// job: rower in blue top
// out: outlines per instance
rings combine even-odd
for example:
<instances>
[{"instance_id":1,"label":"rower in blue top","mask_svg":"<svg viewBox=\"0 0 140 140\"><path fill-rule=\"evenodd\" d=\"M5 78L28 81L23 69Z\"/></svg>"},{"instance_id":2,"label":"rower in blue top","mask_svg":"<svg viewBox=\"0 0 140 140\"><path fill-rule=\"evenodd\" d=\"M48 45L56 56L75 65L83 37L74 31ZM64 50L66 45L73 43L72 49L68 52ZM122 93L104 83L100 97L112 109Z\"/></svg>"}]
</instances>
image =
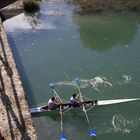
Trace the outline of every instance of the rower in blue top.
<instances>
[{"instance_id":1,"label":"rower in blue top","mask_svg":"<svg viewBox=\"0 0 140 140\"><path fill-rule=\"evenodd\" d=\"M57 106L58 107L59 106L60 112L61 126L61 140L66 140L66 135L64 131L63 124L63 105L62 107L63 102L61 98L60 98L58 94L54 88L54 84L52 83L48 85L50 86L48 87L51 87L54 93L56 101L57 101L57 98L59 103Z\"/></svg>"},{"instance_id":2,"label":"rower in blue top","mask_svg":"<svg viewBox=\"0 0 140 140\"><path fill-rule=\"evenodd\" d=\"M59 103L57 102L55 96L53 96L53 97L49 99L48 104L48 108L51 110L55 110L59 107Z\"/></svg>"},{"instance_id":3,"label":"rower in blue top","mask_svg":"<svg viewBox=\"0 0 140 140\"><path fill-rule=\"evenodd\" d=\"M77 97L79 96L77 94L73 94L70 99L71 106L74 107L80 107L80 102Z\"/></svg>"}]
</instances>

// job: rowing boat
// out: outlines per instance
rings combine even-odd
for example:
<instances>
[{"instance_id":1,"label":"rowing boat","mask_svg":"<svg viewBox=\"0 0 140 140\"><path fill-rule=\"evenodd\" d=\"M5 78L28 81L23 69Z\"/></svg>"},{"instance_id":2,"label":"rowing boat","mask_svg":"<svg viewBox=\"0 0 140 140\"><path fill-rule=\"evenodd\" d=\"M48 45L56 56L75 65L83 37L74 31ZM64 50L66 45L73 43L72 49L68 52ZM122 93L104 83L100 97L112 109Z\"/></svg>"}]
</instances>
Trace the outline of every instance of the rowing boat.
<instances>
[{"instance_id":1,"label":"rowing boat","mask_svg":"<svg viewBox=\"0 0 140 140\"><path fill-rule=\"evenodd\" d=\"M83 104L86 104L88 108L89 107L90 107L94 105L94 106L98 106L109 105L122 103L134 101L140 100L140 98L130 98L126 99L120 99L106 100L88 100L83 102ZM48 105L41 105L43 106L33 107L28 110L32 113L37 113L46 112L50 112L54 110L49 110ZM70 108L72 108L71 103L65 103L63 104L62 105L64 110L66 110ZM59 107L56 109L59 110Z\"/></svg>"},{"instance_id":2,"label":"rowing boat","mask_svg":"<svg viewBox=\"0 0 140 140\"><path fill-rule=\"evenodd\" d=\"M94 106L98 106L109 105L122 103L134 101L140 100L140 98L117 99L109 100L93 100L83 96L83 94L80 85L80 80L78 78L74 80L77 86L78 90L79 94L78 92L77 98L77 100L79 96L79 101L80 107L73 107L71 103L64 100L60 98L60 97L56 90L55 91L54 85L53 83L49 84L49 88L50 86L52 90L56 99L58 99L59 104L58 104L56 109L54 110L50 110L48 106L49 105L44 105L36 107L33 107L28 110L32 113L32 114L44 112L52 112L59 111L61 122L61 140L67 140L66 134L65 131L63 124L64 113L68 112L70 109L77 108L82 108L83 111L85 115L89 128L91 137L95 137L96 136L96 132L93 128L90 121L88 114L88 111L94 107ZM84 100L85 97L88 100Z\"/></svg>"}]
</instances>

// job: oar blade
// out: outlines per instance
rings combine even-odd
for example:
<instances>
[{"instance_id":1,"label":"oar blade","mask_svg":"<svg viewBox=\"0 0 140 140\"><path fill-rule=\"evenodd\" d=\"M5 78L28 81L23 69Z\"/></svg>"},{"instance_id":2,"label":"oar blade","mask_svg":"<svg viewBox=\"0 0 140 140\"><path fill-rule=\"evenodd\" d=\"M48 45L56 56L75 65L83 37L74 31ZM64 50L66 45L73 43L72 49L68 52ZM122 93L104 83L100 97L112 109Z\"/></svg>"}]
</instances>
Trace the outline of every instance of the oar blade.
<instances>
[{"instance_id":1,"label":"oar blade","mask_svg":"<svg viewBox=\"0 0 140 140\"><path fill-rule=\"evenodd\" d=\"M66 140L66 136L65 132L62 132L61 135L61 140Z\"/></svg>"},{"instance_id":2,"label":"oar blade","mask_svg":"<svg viewBox=\"0 0 140 140\"><path fill-rule=\"evenodd\" d=\"M92 129L90 132L90 136L96 136L96 134L95 130Z\"/></svg>"},{"instance_id":3,"label":"oar blade","mask_svg":"<svg viewBox=\"0 0 140 140\"><path fill-rule=\"evenodd\" d=\"M50 88L54 88L54 84L52 83L50 83L49 86Z\"/></svg>"},{"instance_id":4,"label":"oar blade","mask_svg":"<svg viewBox=\"0 0 140 140\"><path fill-rule=\"evenodd\" d=\"M80 79L79 78L75 78L75 82L76 84L80 84Z\"/></svg>"}]
</instances>

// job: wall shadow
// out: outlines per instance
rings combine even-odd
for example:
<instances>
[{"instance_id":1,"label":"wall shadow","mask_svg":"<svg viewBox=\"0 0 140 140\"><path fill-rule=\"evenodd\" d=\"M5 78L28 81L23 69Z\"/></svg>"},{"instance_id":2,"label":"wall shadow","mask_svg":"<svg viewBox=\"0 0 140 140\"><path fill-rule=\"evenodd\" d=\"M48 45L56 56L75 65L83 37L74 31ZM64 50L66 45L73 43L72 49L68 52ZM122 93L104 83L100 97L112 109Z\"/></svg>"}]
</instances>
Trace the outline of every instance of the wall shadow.
<instances>
[{"instance_id":1,"label":"wall shadow","mask_svg":"<svg viewBox=\"0 0 140 140\"><path fill-rule=\"evenodd\" d=\"M0 0L0 9L5 7L17 1L18 0Z\"/></svg>"},{"instance_id":2,"label":"wall shadow","mask_svg":"<svg viewBox=\"0 0 140 140\"><path fill-rule=\"evenodd\" d=\"M15 9L13 10L1 10L0 12L0 16L3 22L6 20L18 15L24 12L23 9Z\"/></svg>"},{"instance_id":3,"label":"wall shadow","mask_svg":"<svg viewBox=\"0 0 140 140\"><path fill-rule=\"evenodd\" d=\"M10 83L13 91L13 97L14 97L18 112L18 116L20 117L17 117L15 113L13 108L12 108L10 99L9 98L6 94L5 91L5 87L3 79L1 72L1 69L0 72L0 78L1 86L3 87L0 87L1 97L1 101L2 99L3 104L5 107L7 114L7 115L9 126L11 137L13 140L15 139L13 127L11 121L11 120L15 120L14 121L21 134L22 139L23 139L27 138L25 139L29 140L31 139L27 132L27 131L24 118L22 114L22 109L18 99L18 96L14 81L13 76L13 72L9 64L6 53L3 42L1 38L0 36L0 41L2 45L2 49L4 57L2 59L2 55L0 58L1 61L4 66L5 69L7 73L7 77L8 75L10 79ZM29 84L28 87L25 92L27 93L27 90L29 92L31 93L31 90ZM19 67L23 70L21 71L19 72L23 74L24 74L24 69L21 68L23 67ZM24 75L24 80L26 81L26 75ZM18 63L20 63L20 59L18 57ZM27 84L27 82L24 82L25 83ZM16 56L18 56L17 53ZM22 78L23 76L23 75L21 76Z\"/></svg>"},{"instance_id":4,"label":"wall shadow","mask_svg":"<svg viewBox=\"0 0 140 140\"><path fill-rule=\"evenodd\" d=\"M2 102L5 107L7 117L8 121L9 127L11 138L13 140L17 139L16 138L16 136L14 134L14 129L12 124L12 120L14 120L15 123L21 134L21 139L24 139L31 140L30 136L28 135L27 130L25 124L24 117L23 119L22 111L18 98L14 83L13 79L10 75L11 84L12 82L12 87L14 95L14 96L18 110L20 121L19 120L15 113L10 100L8 96L7 96L5 92L5 88L3 78L1 73L1 69L0 72L0 79L1 85L0 89L1 97Z\"/></svg>"},{"instance_id":5,"label":"wall shadow","mask_svg":"<svg viewBox=\"0 0 140 140\"><path fill-rule=\"evenodd\" d=\"M35 104L35 102L32 90L30 86L30 84L26 75L25 70L20 57L17 50L15 46L16 46L14 40L13 36L11 35L13 34L7 34L8 40L10 40L9 43L11 47L12 45L11 49L13 54L14 60L15 60L18 71L19 74L22 82L25 93L26 98L28 102L28 105L31 106L33 104Z\"/></svg>"}]
</instances>

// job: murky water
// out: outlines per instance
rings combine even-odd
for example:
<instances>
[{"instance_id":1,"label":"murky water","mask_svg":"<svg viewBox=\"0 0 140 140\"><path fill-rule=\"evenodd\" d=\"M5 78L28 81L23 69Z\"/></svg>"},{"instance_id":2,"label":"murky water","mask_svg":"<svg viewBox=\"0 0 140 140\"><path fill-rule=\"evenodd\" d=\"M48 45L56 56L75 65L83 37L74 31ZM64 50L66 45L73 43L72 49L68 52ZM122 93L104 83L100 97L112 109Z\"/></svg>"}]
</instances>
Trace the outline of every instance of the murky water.
<instances>
[{"instance_id":1,"label":"murky water","mask_svg":"<svg viewBox=\"0 0 140 140\"><path fill-rule=\"evenodd\" d=\"M138 14L130 13L117 14L109 13L98 14L83 16L78 16L74 15L74 6L63 2L55 3L41 3L41 10L38 18L32 17L28 17L23 14L21 14L6 21L4 24L17 66L22 79L24 88L26 92L26 96L30 106L38 105L46 102L52 96L52 92L47 85L51 82L56 83L56 89L62 98L69 100L70 95L78 92L73 81L78 76L81 80L81 85L84 95L90 98L97 99L133 98L136 97L140 97L140 75L139 77L140 69L140 17ZM139 132L140 128L140 101L118 105L99 107L94 108L88 112L91 123L93 127L96 131L98 140L138 140L140 136ZM74 110L64 114L64 127L68 140L88 140L90 139L88 126L84 114L81 110ZM40 140L60 140L60 118L58 113L45 113L38 115L33 115L33 120Z\"/></svg>"}]
</instances>

